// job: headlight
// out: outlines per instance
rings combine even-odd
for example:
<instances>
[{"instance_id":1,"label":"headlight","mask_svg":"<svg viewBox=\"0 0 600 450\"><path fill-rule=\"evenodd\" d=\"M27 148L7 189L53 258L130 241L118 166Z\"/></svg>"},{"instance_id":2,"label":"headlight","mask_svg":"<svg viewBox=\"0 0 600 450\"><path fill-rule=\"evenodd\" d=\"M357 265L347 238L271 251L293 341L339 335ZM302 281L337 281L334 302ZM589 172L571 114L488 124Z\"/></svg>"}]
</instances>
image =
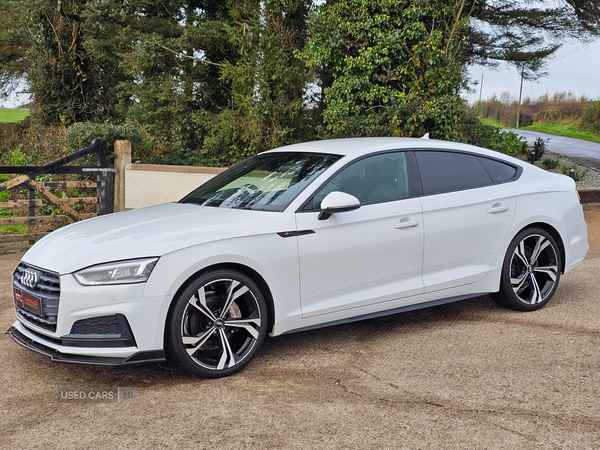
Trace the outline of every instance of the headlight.
<instances>
[{"instance_id":1,"label":"headlight","mask_svg":"<svg viewBox=\"0 0 600 450\"><path fill-rule=\"evenodd\" d=\"M157 262L159 258L148 258L144 259L140 259L121 261L96 265L81 270L72 274L81 285L89 286L94 285L109 285L120 284L141 283L146 282Z\"/></svg>"}]
</instances>

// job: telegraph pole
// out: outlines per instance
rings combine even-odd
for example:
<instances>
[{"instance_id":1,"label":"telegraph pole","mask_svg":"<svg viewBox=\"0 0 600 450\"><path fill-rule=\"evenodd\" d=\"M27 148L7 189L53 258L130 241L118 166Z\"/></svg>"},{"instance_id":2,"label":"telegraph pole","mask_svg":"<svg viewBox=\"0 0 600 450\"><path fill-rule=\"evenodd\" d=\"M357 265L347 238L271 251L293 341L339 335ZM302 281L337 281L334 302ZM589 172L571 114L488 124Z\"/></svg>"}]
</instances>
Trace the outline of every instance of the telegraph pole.
<instances>
[{"instance_id":1,"label":"telegraph pole","mask_svg":"<svg viewBox=\"0 0 600 450\"><path fill-rule=\"evenodd\" d=\"M480 87L479 104L481 104L482 96L483 82L484 78L484 74L482 74L481 78Z\"/></svg>"},{"instance_id":2,"label":"telegraph pole","mask_svg":"<svg viewBox=\"0 0 600 450\"><path fill-rule=\"evenodd\" d=\"M520 89L518 105L517 117L516 128L518 129L520 125L520 112L522 95L522 91L524 74L524 63L522 66L521 74Z\"/></svg>"}]
</instances>

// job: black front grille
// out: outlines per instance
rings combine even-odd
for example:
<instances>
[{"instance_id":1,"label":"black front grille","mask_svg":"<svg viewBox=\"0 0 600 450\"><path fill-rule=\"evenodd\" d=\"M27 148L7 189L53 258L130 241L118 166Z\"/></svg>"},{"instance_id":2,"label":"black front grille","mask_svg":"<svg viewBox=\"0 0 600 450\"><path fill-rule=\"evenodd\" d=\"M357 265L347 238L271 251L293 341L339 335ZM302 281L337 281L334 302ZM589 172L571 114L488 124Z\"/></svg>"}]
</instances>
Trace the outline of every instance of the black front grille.
<instances>
[{"instance_id":1,"label":"black front grille","mask_svg":"<svg viewBox=\"0 0 600 450\"><path fill-rule=\"evenodd\" d=\"M13 283L14 287L23 291L34 295L41 300L42 308L42 315L40 316L20 307L16 305L17 313L20 319L47 330L52 331L56 331L60 293L60 274L23 263L20 263L13 273ZM27 275L33 272L37 275L36 282L32 287L31 278Z\"/></svg>"}]
</instances>

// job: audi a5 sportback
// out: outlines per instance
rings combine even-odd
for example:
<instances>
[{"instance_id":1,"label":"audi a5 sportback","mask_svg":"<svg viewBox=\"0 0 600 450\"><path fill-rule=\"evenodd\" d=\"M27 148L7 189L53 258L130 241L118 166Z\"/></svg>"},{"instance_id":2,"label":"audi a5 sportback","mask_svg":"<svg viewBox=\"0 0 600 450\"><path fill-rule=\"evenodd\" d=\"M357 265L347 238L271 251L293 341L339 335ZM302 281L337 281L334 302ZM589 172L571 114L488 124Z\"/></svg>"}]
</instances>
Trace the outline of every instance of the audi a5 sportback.
<instances>
[{"instance_id":1,"label":"audi a5 sportback","mask_svg":"<svg viewBox=\"0 0 600 450\"><path fill-rule=\"evenodd\" d=\"M536 310L548 302L556 291L561 275L580 265L587 251L587 228L573 180L496 152L462 144L424 139L390 138L363 138L303 143L265 152L242 162L204 184L178 202L94 218L66 226L41 239L25 255L13 275L16 321L9 332L15 342L58 361L112 365L170 360L199 376L218 377L238 372L252 360L266 337L459 300L488 293L501 306L524 311Z\"/></svg>"}]
</instances>

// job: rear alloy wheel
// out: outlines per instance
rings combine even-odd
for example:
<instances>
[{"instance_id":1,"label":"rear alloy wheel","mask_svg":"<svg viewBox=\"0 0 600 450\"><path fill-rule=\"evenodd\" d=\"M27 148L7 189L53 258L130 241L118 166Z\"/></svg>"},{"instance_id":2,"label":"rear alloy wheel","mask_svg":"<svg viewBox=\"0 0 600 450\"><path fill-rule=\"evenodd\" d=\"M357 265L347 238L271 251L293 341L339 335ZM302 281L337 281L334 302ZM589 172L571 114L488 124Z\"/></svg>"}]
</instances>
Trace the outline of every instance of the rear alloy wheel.
<instances>
[{"instance_id":1,"label":"rear alloy wheel","mask_svg":"<svg viewBox=\"0 0 600 450\"><path fill-rule=\"evenodd\" d=\"M168 316L165 340L167 355L173 362L196 375L211 378L223 377L237 372L246 366L257 353L265 338L267 327L267 310L263 295L257 285L243 273L232 270L218 270L203 274L195 280L175 299Z\"/></svg>"},{"instance_id":2,"label":"rear alloy wheel","mask_svg":"<svg viewBox=\"0 0 600 450\"><path fill-rule=\"evenodd\" d=\"M559 248L554 238L547 232L540 228L531 228L521 232L514 238L509 247L503 263L500 291L491 295L492 299L501 306L512 309L524 311L533 311L541 308L550 300L558 287L561 271L561 264Z\"/></svg>"}]
</instances>

